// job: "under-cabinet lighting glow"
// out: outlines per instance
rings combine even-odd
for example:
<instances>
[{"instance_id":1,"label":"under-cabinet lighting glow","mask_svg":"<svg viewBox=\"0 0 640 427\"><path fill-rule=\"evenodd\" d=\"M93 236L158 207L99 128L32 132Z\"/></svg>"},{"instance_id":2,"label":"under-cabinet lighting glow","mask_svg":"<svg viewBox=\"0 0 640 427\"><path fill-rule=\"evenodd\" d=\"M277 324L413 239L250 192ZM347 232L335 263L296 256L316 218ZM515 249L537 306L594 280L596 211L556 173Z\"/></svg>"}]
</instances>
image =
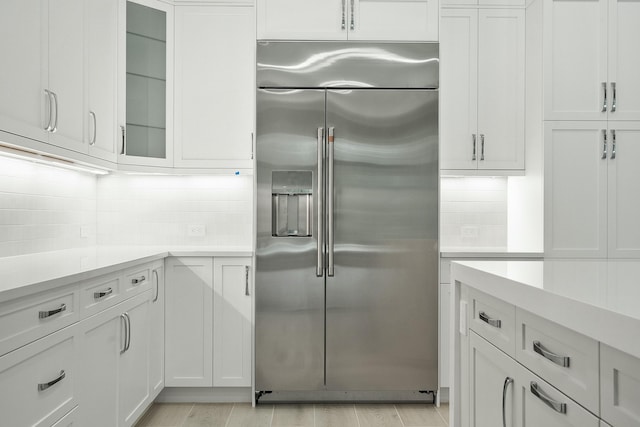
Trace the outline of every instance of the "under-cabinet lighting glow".
<instances>
[{"instance_id":1,"label":"under-cabinet lighting glow","mask_svg":"<svg viewBox=\"0 0 640 427\"><path fill-rule=\"evenodd\" d=\"M77 171L97 175L105 175L109 173L109 171L95 167L87 166L69 161L64 159L42 154L39 153L6 146L0 146L0 156L9 158L18 159L39 164Z\"/></svg>"}]
</instances>

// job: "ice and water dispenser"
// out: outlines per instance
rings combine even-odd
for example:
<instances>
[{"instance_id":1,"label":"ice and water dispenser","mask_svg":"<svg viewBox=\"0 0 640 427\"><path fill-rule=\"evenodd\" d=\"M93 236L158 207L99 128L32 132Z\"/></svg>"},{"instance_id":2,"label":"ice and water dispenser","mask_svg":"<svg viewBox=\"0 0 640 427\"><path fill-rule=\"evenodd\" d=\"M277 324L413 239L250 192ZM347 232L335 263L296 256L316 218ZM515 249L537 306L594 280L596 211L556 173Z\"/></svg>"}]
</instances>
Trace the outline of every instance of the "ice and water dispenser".
<instances>
[{"instance_id":1,"label":"ice and water dispenser","mask_svg":"<svg viewBox=\"0 0 640 427\"><path fill-rule=\"evenodd\" d=\"M313 212L312 208L313 198L313 175L311 171L272 171L272 237L308 237L312 235Z\"/></svg>"}]
</instances>

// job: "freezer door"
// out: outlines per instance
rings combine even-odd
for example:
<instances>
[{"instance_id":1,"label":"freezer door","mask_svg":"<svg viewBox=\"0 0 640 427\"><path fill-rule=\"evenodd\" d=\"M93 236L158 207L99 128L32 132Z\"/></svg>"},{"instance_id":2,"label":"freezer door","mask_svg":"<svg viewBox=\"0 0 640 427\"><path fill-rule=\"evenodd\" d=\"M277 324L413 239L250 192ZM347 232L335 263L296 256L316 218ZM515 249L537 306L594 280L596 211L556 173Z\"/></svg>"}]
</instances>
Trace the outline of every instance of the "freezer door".
<instances>
[{"instance_id":1,"label":"freezer door","mask_svg":"<svg viewBox=\"0 0 640 427\"><path fill-rule=\"evenodd\" d=\"M324 153L325 94L323 90L264 90L257 92L257 214L255 344L255 367L256 389L278 391L319 390L324 386L324 272L323 241L317 237L323 234L318 218L323 218L318 175Z\"/></svg>"},{"instance_id":2,"label":"freezer door","mask_svg":"<svg viewBox=\"0 0 640 427\"><path fill-rule=\"evenodd\" d=\"M326 288L326 389L331 390L433 390L437 389L438 261L438 91L414 90L333 90L327 93L328 158L329 181L327 209L329 243Z\"/></svg>"}]
</instances>

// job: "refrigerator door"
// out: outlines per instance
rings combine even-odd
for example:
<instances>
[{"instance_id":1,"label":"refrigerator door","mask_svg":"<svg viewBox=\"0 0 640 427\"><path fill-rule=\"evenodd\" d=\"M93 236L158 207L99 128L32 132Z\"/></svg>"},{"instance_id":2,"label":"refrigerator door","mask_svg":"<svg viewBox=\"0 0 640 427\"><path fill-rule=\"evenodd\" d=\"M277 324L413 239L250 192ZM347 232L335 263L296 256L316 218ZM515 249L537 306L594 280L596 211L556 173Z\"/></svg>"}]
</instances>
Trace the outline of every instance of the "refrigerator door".
<instances>
[{"instance_id":1,"label":"refrigerator door","mask_svg":"<svg viewBox=\"0 0 640 427\"><path fill-rule=\"evenodd\" d=\"M437 390L438 259L438 92L425 90L370 90L330 90L327 94L327 119L328 139L328 160L328 178L327 197L334 197L327 204L328 241L328 273L326 291L326 389L331 390Z\"/></svg>"},{"instance_id":2,"label":"refrigerator door","mask_svg":"<svg viewBox=\"0 0 640 427\"><path fill-rule=\"evenodd\" d=\"M301 90L259 89L257 93L257 213L255 345L255 378L257 390L320 390L324 384L324 293L323 242L319 239L318 218L323 218L318 175L318 167L322 165L324 153L325 90Z\"/></svg>"}]
</instances>

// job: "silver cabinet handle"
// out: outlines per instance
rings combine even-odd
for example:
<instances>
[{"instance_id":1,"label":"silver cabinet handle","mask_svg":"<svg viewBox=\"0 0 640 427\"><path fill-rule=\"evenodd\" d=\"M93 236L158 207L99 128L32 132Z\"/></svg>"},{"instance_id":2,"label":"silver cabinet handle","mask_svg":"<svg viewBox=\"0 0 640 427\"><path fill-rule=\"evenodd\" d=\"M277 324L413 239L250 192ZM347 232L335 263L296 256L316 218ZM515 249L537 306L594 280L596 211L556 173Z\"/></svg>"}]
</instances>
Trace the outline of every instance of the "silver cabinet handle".
<instances>
[{"instance_id":1,"label":"silver cabinet handle","mask_svg":"<svg viewBox=\"0 0 640 427\"><path fill-rule=\"evenodd\" d=\"M539 354L545 358L558 365L566 368L570 366L570 357L566 356L561 356L554 353L545 348L539 341L533 341L533 349L535 353Z\"/></svg>"},{"instance_id":2,"label":"silver cabinet handle","mask_svg":"<svg viewBox=\"0 0 640 427\"><path fill-rule=\"evenodd\" d=\"M58 115L59 117L58 110L58 100L57 95L54 91L49 92L52 94L55 106L55 120L51 132L54 133L57 131L58 121Z\"/></svg>"},{"instance_id":3,"label":"silver cabinet handle","mask_svg":"<svg viewBox=\"0 0 640 427\"><path fill-rule=\"evenodd\" d=\"M134 285L138 285L146 280L146 277L144 276L140 276L140 277L131 279L131 283Z\"/></svg>"},{"instance_id":4,"label":"silver cabinet handle","mask_svg":"<svg viewBox=\"0 0 640 427\"><path fill-rule=\"evenodd\" d=\"M334 142L335 138L334 134L335 128L330 126L329 130L328 145L327 143L328 149L327 187L327 213L328 219L327 228L328 240L327 244L328 258L328 268L327 275L330 277L334 277L334 205Z\"/></svg>"},{"instance_id":5,"label":"silver cabinet handle","mask_svg":"<svg viewBox=\"0 0 640 427\"><path fill-rule=\"evenodd\" d=\"M122 354L129 350L130 346L131 331L130 318L127 312L124 313L120 315L120 316L124 323L125 337L124 341L124 345L120 352Z\"/></svg>"},{"instance_id":6,"label":"silver cabinet handle","mask_svg":"<svg viewBox=\"0 0 640 427\"><path fill-rule=\"evenodd\" d=\"M350 30L355 30L355 8L354 4L355 0L351 0L350 4L351 8L350 25Z\"/></svg>"},{"instance_id":7,"label":"silver cabinet handle","mask_svg":"<svg viewBox=\"0 0 640 427\"><path fill-rule=\"evenodd\" d=\"M156 285L156 293L155 298L151 301L154 302L154 303L158 301L159 295L159 275L157 270L153 270L153 274L155 279Z\"/></svg>"},{"instance_id":8,"label":"silver cabinet handle","mask_svg":"<svg viewBox=\"0 0 640 427\"><path fill-rule=\"evenodd\" d=\"M44 129L49 132L52 130L53 108L53 99L50 91L46 89L44 89L44 91L48 101L48 120L47 125Z\"/></svg>"},{"instance_id":9,"label":"silver cabinet handle","mask_svg":"<svg viewBox=\"0 0 640 427\"><path fill-rule=\"evenodd\" d=\"M59 308L53 310L47 311L39 311L39 319L44 319L60 313L66 311L66 304L62 303Z\"/></svg>"},{"instance_id":10,"label":"silver cabinet handle","mask_svg":"<svg viewBox=\"0 0 640 427\"><path fill-rule=\"evenodd\" d=\"M607 110L607 86L606 82L602 82L603 98L603 103L602 107L601 112L606 112Z\"/></svg>"},{"instance_id":11,"label":"silver cabinet handle","mask_svg":"<svg viewBox=\"0 0 640 427\"><path fill-rule=\"evenodd\" d=\"M40 392L46 390L56 384L63 380L66 376L65 370L61 370L59 376L56 378L46 383L39 383L38 386L38 391Z\"/></svg>"},{"instance_id":12,"label":"silver cabinet handle","mask_svg":"<svg viewBox=\"0 0 640 427\"><path fill-rule=\"evenodd\" d=\"M113 291L111 287L110 287L103 291L94 292L94 299L100 299L113 293Z\"/></svg>"},{"instance_id":13,"label":"silver cabinet handle","mask_svg":"<svg viewBox=\"0 0 640 427\"><path fill-rule=\"evenodd\" d=\"M249 266L245 266L245 295L248 296L250 295L249 290Z\"/></svg>"},{"instance_id":14,"label":"silver cabinet handle","mask_svg":"<svg viewBox=\"0 0 640 427\"><path fill-rule=\"evenodd\" d=\"M612 99L611 110L610 110L612 113L617 111L616 110L617 106L616 107L617 99L617 95L616 84L615 82L611 82Z\"/></svg>"},{"instance_id":15,"label":"silver cabinet handle","mask_svg":"<svg viewBox=\"0 0 640 427\"><path fill-rule=\"evenodd\" d=\"M538 387L537 383L532 381L530 384L530 390L532 394L540 399L545 404L553 409L557 412L562 414L566 414L566 404L564 403L558 402L554 400L549 396L541 390Z\"/></svg>"},{"instance_id":16,"label":"silver cabinet handle","mask_svg":"<svg viewBox=\"0 0 640 427\"><path fill-rule=\"evenodd\" d=\"M91 119L92 117L93 125L93 133L92 137L89 142L90 145L95 145L97 136L97 123L96 114L92 111L89 112Z\"/></svg>"},{"instance_id":17,"label":"silver cabinet handle","mask_svg":"<svg viewBox=\"0 0 640 427\"><path fill-rule=\"evenodd\" d=\"M477 150L477 136L476 134L472 134L472 161L476 161L477 158L476 154Z\"/></svg>"},{"instance_id":18,"label":"silver cabinet handle","mask_svg":"<svg viewBox=\"0 0 640 427\"><path fill-rule=\"evenodd\" d=\"M480 320L481 320L489 325L497 328L501 328L501 320L499 319L494 319L489 316L484 312L479 312L479 316Z\"/></svg>"},{"instance_id":19,"label":"silver cabinet handle","mask_svg":"<svg viewBox=\"0 0 640 427\"><path fill-rule=\"evenodd\" d=\"M344 30L346 29L346 0L342 0L342 14L341 29Z\"/></svg>"},{"instance_id":20,"label":"silver cabinet handle","mask_svg":"<svg viewBox=\"0 0 640 427\"><path fill-rule=\"evenodd\" d=\"M616 130L614 129L612 130L611 131L612 143L611 160L617 159L616 158Z\"/></svg>"},{"instance_id":21,"label":"silver cabinet handle","mask_svg":"<svg viewBox=\"0 0 640 427\"><path fill-rule=\"evenodd\" d=\"M481 155L480 160L483 161L485 160L484 155L485 149L485 136L484 134L480 134L481 146Z\"/></svg>"},{"instance_id":22,"label":"silver cabinet handle","mask_svg":"<svg viewBox=\"0 0 640 427\"><path fill-rule=\"evenodd\" d=\"M324 235L323 202L322 202L324 195L324 176L323 172L324 168L323 164L324 158L324 128L320 127L317 130L317 192L315 197L317 210L317 269L316 273L317 277L322 277L324 274L324 259L323 255Z\"/></svg>"},{"instance_id":23,"label":"silver cabinet handle","mask_svg":"<svg viewBox=\"0 0 640 427\"><path fill-rule=\"evenodd\" d=\"M126 143L126 133L125 126L122 126L121 124L120 129L121 129L122 147L121 154L123 155L127 154L125 153Z\"/></svg>"},{"instance_id":24,"label":"silver cabinet handle","mask_svg":"<svg viewBox=\"0 0 640 427\"><path fill-rule=\"evenodd\" d=\"M506 427L506 413L505 415L506 409L506 391L509 385L513 383L515 379L508 377L506 377L503 385L502 404L502 415L503 427Z\"/></svg>"},{"instance_id":25,"label":"silver cabinet handle","mask_svg":"<svg viewBox=\"0 0 640 427\"><path fill-rule=\"evenodd\" d=\"M253 161L254 157L254 134L255 133L251 132L250 145L251 143L251 158Z\"/></svg>"},{"instance_id":26,"label":"silver cabinet handle","mask_svg":"<svg viewBox=\"0 0 640 427\"><path fill-rule=\"evenodd\" d=\"M601 159L606 159L607 157L607 133L606 129L604 129L602 130L603 140L603 150L602 154Z\"/></svg>"}]
</instances>

